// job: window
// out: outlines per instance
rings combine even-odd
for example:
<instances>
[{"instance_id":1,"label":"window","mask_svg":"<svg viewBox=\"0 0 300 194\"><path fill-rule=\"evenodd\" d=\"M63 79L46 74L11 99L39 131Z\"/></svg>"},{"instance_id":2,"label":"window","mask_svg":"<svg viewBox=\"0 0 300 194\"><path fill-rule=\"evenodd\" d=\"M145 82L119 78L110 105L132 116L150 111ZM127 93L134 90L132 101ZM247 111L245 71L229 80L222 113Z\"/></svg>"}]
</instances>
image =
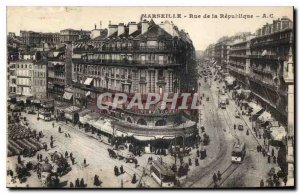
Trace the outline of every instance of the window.
<instances>
[{"instance_id":1,"label":"window","mask_svg":"<svg viewBox=\"0 0 300 194\"><path fill-rule=\"evenodd\" d=\"M159 58L159 64L164 64L164 56L160 55Z\"/></svg>"}]
</instances>

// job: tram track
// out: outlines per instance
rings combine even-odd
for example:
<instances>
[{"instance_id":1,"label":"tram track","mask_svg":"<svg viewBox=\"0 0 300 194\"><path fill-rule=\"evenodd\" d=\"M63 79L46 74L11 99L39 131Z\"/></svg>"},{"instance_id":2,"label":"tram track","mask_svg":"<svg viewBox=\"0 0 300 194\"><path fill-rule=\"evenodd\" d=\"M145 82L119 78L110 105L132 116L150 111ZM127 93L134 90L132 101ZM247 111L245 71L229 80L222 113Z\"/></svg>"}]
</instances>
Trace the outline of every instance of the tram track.
<instances>
[{"instance_id":1,"label":"tram track","mask_svg":"<svg viewBox=\"0 0 300 194\"><path fill-rule=\"evenodd\" d=\"M216 183L218 186L219 187L235 172L238 168L241 165L239 164L231 163L221 174L221 180ZM214 181L212 181L208 186L208 188L213 187L214 187Z\"/></svg>"},{"instance_id":2,"label":"tram track","mask_svg":"<svg viewBox=\"0 0 300 194\"><path fill-rule=\"evenodd\" d=\"M220 148L218 153L215 159L207 166L197 174L195 174L189 177L189 181L185 182L185 187L191 187L201 182L201 180L205 177L210 176L210 175L214 170L218 168L218 167L224 160L226 156L228 150L227 149L227 143L225 140L225 136L223 132L224 131L218 131L218 137L220 138L219 145ZM218 113L216 116L214 111L204 111L213 115L207 119L211 125L211 126L216 128L221 129L221 120ZM215 104L214 97L210 91L209 96L212 100L212 103L210 103L213 108L217 109L217 107ZM218 125L216 125L212 124L212 122L216 124ZM209 87L205 87L206 90Z\"/></svg>"}]
</instances>

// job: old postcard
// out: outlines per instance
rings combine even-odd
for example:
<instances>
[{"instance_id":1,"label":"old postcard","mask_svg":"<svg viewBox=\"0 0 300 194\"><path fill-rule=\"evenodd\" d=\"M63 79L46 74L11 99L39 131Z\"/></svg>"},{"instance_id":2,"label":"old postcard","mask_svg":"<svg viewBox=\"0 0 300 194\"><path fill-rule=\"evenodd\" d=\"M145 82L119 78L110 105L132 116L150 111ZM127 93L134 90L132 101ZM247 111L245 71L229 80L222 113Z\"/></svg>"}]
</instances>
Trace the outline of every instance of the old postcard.
<instances>
[{"instance_id":1,"label":"old postcard","mask_svg":"<svg viewBox=\"0 0 300 194\"><path fill-rule=\"evenodd\" d=\"M157 188L232 188L294 188L294 141L294 52L294 7L17 7L7 6L7 153L6 167L7 173L6 184L8 188L140 188L146 189Z\"/></svg>"}]
</instances>

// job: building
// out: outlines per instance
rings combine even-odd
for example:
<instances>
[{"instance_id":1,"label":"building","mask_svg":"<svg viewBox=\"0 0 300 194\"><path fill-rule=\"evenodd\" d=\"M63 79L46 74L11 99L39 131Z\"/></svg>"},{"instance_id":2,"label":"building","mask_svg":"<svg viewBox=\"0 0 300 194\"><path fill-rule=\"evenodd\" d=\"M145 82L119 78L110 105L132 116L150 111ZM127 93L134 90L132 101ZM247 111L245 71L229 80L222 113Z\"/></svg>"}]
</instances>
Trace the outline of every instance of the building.
<instances>
[{"instance_id":1,"label":"building","mask_svg":"<svg viewBox=\"0 0 300 194\"><path fill-rule=\"evenodd\" d=\"M60 41L60 34L58 33L46 33L30 31L20 31L20 36L24 43L28 46L34 47L41 44L42 43L49 43L58 44Z\"/></svg>"},{"instance_id":2,"label":"building","mask_svg":"<svg viewBox=\"0 0 300 194\"><path fill-rule=\"evenodd\" d=\"M250 57L251 53L250 46L250 39L254 37L253 35L248 35L250 36L245 36L239 39L236 39L230 46L228 57L228 59L227 68L230 74L237 78L236 80L245 88L249 88L249 83L248 76L250 76Z\"/></svg>"},{"instance_id":3,"label":"building","mask_svg":"<svg viewBox=\"0 0 300 194\"><path fill-rule=\"evenodd\" d=\"M61 43L68 42L72 42L80 39L89 38L91 33L91 31L79 30L69 29L65 29L60 31L60 41Z\"/></svg>"},{"instance_id":4,"label":"building","mask_svg":"<svg viewBox=\"0 0 300 194\"><path fill-rule=\"evenodd\" d=\"M33 68L32 70L33 74L32 87L32 94L34 98L41 99L47 97L47 61L46 59L42 59L38 61L37 61L33 64Z\"/></svg>"},{"instance_id":5,"label":"building","mask_svg":"<svg viewBox=\"0 0 300 194\"><path fill-rule=\"evenodd\" d=\"M70 47L65 45L61 47L48 52L47 61L48 59L48 78L47 76L48 82L48 86L47 95L48 97L59 101L63 101L63 97L65 88L71 85L71 64L70 62L66 62L68 57L67 52L68 54L67 48L69 48Z\"/></svg>"},{"instance_id":6,"label":"building","mask_svg":"<svg viewBox=\"0 0 300 194\"><path fill-rule=\"evenodd\" d=\"M287 85L284 81L283 76L283 70L284 62L288 62L288 53L290 47L293 43L289 40L293 32L293 23L290 19L283 17L280 19L274 20L272 24L266 24L261 28L256 31L255 36L247 32L237 34L231 37L223 37L214 45L210 45L206 50L206 57L213 58L221 65L223 65L223 69L227 70L236 78L237 82L245 88L250 89L256 101L269 110L275 115L276 119L286 125L287 117Z\"/></svg>"},{"instance_id":7,"label":"building","mask_svg":"<svg viewBox=\"0 0 300 194\"><path fill-rule=\"evenodd\" d=\"M294 121L295 114L294 110L295 104L295 98L294 100L295 95L294 90L295 90L294 81L294 73L295 75L294 69L295 69L294 65L294 61L293 50L291 46L289 50L288 61L284 63L284 80L287 85L288 89L287 94L288 107L287 108L288 115L287 116L287 143L286 141L287 147L287 152L288 174L288 180L287 185L290 186L294 186L295 184L295 173L294 160L295 154L294 156L295 148L295 119ZM291 41L292 43L293 41L293 36L290 37Z\"/></svg>"},{"instance_id":8,"label":"building","mask_svg":"<svg viewBox=\"0 0 300 194\"><path fill-rule=\"evenodd\" d=\"M14 66L16 70L16 83L17 87L16 94L26 96L33 96L32 90L33 70L33 65L35 62L40 56L38 58L38 54L35 52L26 52L21 55L19 60L11 62L11 65L15 65Z\"/></svg>"},{"instance_id":9,"label":"building","mask_svg":"<svg viewBox=\"0 0 300 194\"><path fill-rule=\"evenodd\" d=\"M282 19L274 20L272 24L267 24L256 31L256 37L250 40L250 47L251 51L250 60L250 74L249 79L250 87L257 100L263 103L264 107L268 107L274 113L278 120L286 124L287 112L287 92L288 90L287 85L284 81L283 76L284 63L288 61L289 51L291 46L293 50L293 42L290 40L293 33L293 22L284 16Z\"/></svg>"},{"instance_id":10,"label":"building","mask_svg":"<svg viewBox=\"0 0 300 194\"><path fill-rule=\"evenodd\" d=\"M171 98L175 93L179 93L184 90L196 92L197 84L195 77L191 72L196 72L195 67L195 50L192 42L187 33L179 29L171 22L166 21L156 25L153 20L149 21L144 20L138 23L134 22L130 22L127 24L121 23L117 25L109 24L107 31L105 30L97 37L88 41L81 41L75 42L73 50L73 56L72 77L76 106L84 106L114 119L113 128L124 134L132 134L135 139L147 141L155 139L173 139L177 136L184 145L185 139L196 133L196 122L189 120L193 117L189 112L181 111L177 109L161 111L156 104L148 110L140 110L136 107L130 110L119 107L115 110L105 109L101 110L97 109L97 99L99 95L105 92L109 92L113 93L119 92L126 93L130 100L135 93L140 93L144 103L147 93L154 93L161 94L168 93ZM102 103L111 107L112 99L108 99ZM111 130L110 135L115 134Z\"/></svg>"},{"instance_id":11,"label":"building","mask_svg":"<svg viewBox=\"0 0 300 194\"><path fill-rule=\"evenodd\" d=\"M8 79L8 93L11 94L16 94L17 90L17 83L16 85L17 81L16 70L16 66L17 64L13 62L8 65L8 73L7 71Z\"/></svg>"}]
</instances>

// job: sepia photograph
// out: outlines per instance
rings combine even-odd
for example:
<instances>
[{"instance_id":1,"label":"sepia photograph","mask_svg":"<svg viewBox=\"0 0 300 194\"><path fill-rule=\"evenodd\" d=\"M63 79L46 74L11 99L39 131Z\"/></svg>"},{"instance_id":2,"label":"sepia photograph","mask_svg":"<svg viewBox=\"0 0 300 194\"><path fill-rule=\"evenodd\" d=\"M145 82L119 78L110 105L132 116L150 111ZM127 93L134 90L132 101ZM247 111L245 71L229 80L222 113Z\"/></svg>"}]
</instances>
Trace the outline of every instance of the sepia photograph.
<instances>
[{"instance_id":1,"label":"sepia photograph","mask_svg":"<svg viewBox=\"0 0 300 194\"><path fill-rule=\"evenodd\" d=\"M6 6L6 103L6 154L6 187L12 189L20 188L65 189L238 189L295 189L295 160L294 111L295 43L294 6L271 7L224 7L176 6L162 7L48 6Z\"/></svg>"}]
</instances>

